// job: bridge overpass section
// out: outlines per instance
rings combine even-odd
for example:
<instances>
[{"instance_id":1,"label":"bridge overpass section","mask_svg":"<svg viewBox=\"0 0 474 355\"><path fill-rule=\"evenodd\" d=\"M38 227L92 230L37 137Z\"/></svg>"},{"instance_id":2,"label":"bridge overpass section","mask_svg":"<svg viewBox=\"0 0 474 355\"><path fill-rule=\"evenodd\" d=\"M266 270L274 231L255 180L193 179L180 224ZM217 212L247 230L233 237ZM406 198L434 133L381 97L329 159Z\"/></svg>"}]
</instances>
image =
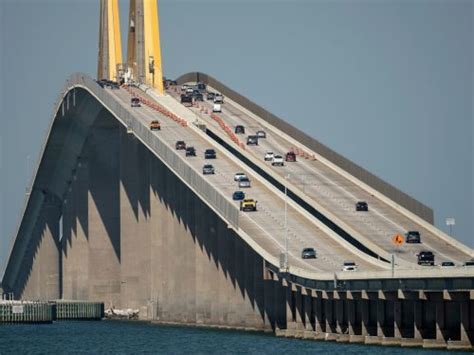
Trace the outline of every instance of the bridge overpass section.
<instances>
[{"instance_id":1,"label":"bridge overpass section","mask_svg":"<svg viewBox=\"0 0 474 355\"><path fill-rule=\"evenodd\" d=\"M168 96L158 96L159 111L148 107L130 108L130 93L122 89L104 89L82 74L72 76L60 97L25 206L2 282L5 292L14 292L17 298L103 300L108 306L138 308L142 318L161 322L272 330L281 335L360 342L445 347L472 347L472 327L474 276L469 268L415 270L408 265L391 270L390 265L365 254L329 229L295 203L289 202L291 247L290 270L280 268L279 257L284 234L280 223L284 199L283 194L210 138L193 123L196 115ZM261 210L254 213L240 213L229 195L235 188L233 173L245 171L254 183L250 193L258 199ZM201 177L202 149L214 146L218 154L215 176ZM178 138L196 146L199 157L186 159L173 146ZM310 261L299 259L300 248L309 243L316 243L321 257ZM340 264L346 257L360 263L360 271L349 273L340 272ZM160 132L150 132L149 121L158 118L164 126Z\"/></svg>"},{"instance_id":2,"label":"bridge overpass section","mask_svg":"<svg viewBox=\"0 0 474 355\"><path fill-rule=\"evenodd\" d=\"M453 261L459 268L467 261L474 257L474 251L436 228L422 217L429 217L412 208L413 211L420 213L421 217L344 170L317 151L310 148L280 128L271 124L234 100L245 101L224 85L211 77L210 83L216 85L220 90L209 87L209 91L223 92L230 95L222 106L222 113L217 114L232 129L238 125L243 125L248 135L262 129L267 132L267 138L259 140L259 146L248 147L244 150L231 144L246 160L291 189L299 199L307 203L324 216L330 218L338 227L382 258L390 261L392 253L400 266L417 263L416 254L423 250L434 251L436 262ZM297 163L285 163L285 167L274 167L268 162L264 162L264 154L269 151L283 155L289 151L294 151L298 154ZM210 130L222 140L227 140L227 135L218 122L195 107L193 112L207 125ZM421 235L421 244L403 244L400 248L391 241L396 234L403 234L413 230L419 231ZM369 212L356 212L355 207L356 201L367 201L369 206ZM204 100L202 104L208 112L212 111L212 101ZM174 88L168 92L178 100L180 92ZM179 83L187 82L184 78ZM245 135L240 139L245 142ZM203 78L209 78L204 73ZM183 77L189 79L189 74Z\"/></svg>"}]
</instances>

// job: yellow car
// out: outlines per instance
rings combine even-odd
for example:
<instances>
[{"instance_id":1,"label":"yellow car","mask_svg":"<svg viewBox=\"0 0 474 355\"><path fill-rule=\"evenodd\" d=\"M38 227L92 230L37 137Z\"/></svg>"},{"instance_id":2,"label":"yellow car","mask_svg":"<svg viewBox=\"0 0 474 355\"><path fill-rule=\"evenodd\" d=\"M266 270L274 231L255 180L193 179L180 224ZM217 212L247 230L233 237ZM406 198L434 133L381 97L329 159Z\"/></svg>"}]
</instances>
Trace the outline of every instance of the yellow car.
<instances>
[{"instance_id":1,"label":"yellow car","mask_svg":"<svg viewBox=\"0 0 474 355\"><path fill-rule=\"evenodd\" d=\"M158 120L154 120L150 122L150 130L161 130L161 126L159 121Z\"/></svg>"},{"instance_id":2,"label":"yellow car","mask_svg":"<svg viewBox=\"0 0 474 355\"><path fill-rule=\"evenodd\" d=\"M257 201L256 201L253 199L247 198L240 202L240 210L243 211L257 211Z\"/></svg>"}]
</instances>

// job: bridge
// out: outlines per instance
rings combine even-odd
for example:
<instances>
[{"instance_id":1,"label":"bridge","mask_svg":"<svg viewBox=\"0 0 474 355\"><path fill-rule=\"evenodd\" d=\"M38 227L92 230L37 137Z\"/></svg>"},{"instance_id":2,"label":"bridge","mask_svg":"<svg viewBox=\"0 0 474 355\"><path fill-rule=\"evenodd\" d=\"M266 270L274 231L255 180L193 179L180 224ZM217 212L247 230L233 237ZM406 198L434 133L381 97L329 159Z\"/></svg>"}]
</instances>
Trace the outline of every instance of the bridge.
<instances>
[{"instance_id":1,"label":"bridge","mask_svg":"<svg viewBox=\"0 0 474 355\"><path fill-rule=\"evenodd\" d=\"M37 300L57 299L103 301L108 307L140 309L140 318L161 322L271 331L280 336L390 345L472 349L474 342L474 267L462 265L474 257L474 251L434 227L432 210L297 129L209 75L197 72L184 74L174 82L163 80L157 6L155 0L130 0L127 61L122 63L117 0L102 0L97 81L80 72L71 75L59 95L14 238L2 282L3 291L18 299ZM253 185L243 191L257 202L257 212L240 211L240 202L232 199L233 192L239 189L233 175L245 172ZM205 83L204 99L186 107L180 103L183 86ZM273 167L263 156L267 152L296 154L296 161ZM395 245L392 237L414 230L420 232L421 243ZM435 255L435 266L419 266L416 254L429 250ZM224 94L221 112L214 112L214 103L206 98L206 91ZM187 156L174 145L180 140L195 148L197 156ZM246 136L264 130L257 146L246 145ZM315 248L316 258L302 259L303 248ZM203 164L212 163L216 174L202 175ZM355 211L357 201L368 202L368 212ZM214 148L217 159L204 159L204 150ZM346 261L356 263L356 271L342 271ZM247 134L235 134L234 127L243 125ZM161 130L150 130L151 121L159 121ZM139 98L140 107L131 107L131 98ZM440 267L441 262L454 262L455 267Z\"/></svg>"}]
</instances>

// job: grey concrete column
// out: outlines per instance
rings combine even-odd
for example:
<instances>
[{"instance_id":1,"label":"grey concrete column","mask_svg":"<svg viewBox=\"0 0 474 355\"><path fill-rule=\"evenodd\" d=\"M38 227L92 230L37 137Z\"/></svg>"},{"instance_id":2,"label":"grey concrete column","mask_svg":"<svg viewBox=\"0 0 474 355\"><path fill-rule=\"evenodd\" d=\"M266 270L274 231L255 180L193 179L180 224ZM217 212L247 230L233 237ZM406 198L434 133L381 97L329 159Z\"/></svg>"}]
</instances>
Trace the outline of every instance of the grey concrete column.
<instances>
[{"instance_id":1,"label":"grey concrete column","mask_svg":"<svg viewBox=\"0 0 474 355\"><path fill-rule=\"evenodd\" d=\"M338 334L346 334L347 332L347 328L345 322L345 308L344 306L345 300L341 299L336 299L335 302L336 323L336 330Z\"/></svg>"},{"instance_id":2,"label":"grey concrete column","mask_svg":"<svg viewBox=\"0 0 474 355\"><path fill-rule=\"evenodd\" d=\"M334 300L329 298L325 300L325 315L326 329L326 333L336 333L335 321L334 308Z\"/></svg>"},{"instance_id":3,"label":"grey concrete column","mask_svg":"<svg viewBox=\"0 0 474 355\"><path fill-rule=\"evenodd\" d=\"M473 339L470 337L474 335L473 327L474 323L473 317L474 313L471 306L470 308L470 301L468 300L459 301L460 305L460 314L461 318L460 325L460 341L471 344L471 346L474 346Z\"/></svg>"},{"instance_id":4,"label":"grey concrete column","mask_svg":"<svg viewBox=\"0 0 474 355\"><path fill-rule=\"evenodd\" d=\"M61 266L59 244L59 222L61 211L58 201L51 201L47 195L38 217L37 225L32 236L32 243L30 243L31 255L31 261L30 272L21 295L21 299L40 300L52 300L60 298L60 270Z\"/></svg>"},{"instance_id":5,"label":"grey concrete column","mask_svg":"<svg viewBox=\"0 0 474 355\"><path fill-rule=\"evenodd\" d=\"M288 336L294 336L296 327L296 323L294 313L294 295L290 284L286 288L286 321L287 325L286 327Z\"/></svg>"},{"instance_id":6,"label":"grey concrete column","mask_svg":"<svg viewBox=\"0 0 474 355\"><path fill-rule=\"evenodd\" d=\"M89 174L88 178L89 186L88 209L89 263L89 288L88 292L90 300L104 301L106 308L113 306L121 309L120 298L121 281L120 276L120 221L119 156L119 130L117 125L108 121L107 116L101 115L97 123L98 127L94 127L92 136L89 140L90 147L89 158Z\"/></svg>"},{"instance_id":7,"label":"grey concrete column","mask_svg":"<svg viewBox=\"0 0 474 355\"><path fill-rule=\"evenodd\" d=\"M436 340L440 342L444 342L445 340L444 334L445 326L445 305L443 301L437 301L435 305L436 309Z\"/></svg>"},{"instance_id":8,"label":"grey concrete column","mask_svg":"<svg viewBox=\"0 0 474 355\"><path fill-rule=\"evenodd\" d=\"M356 312L357 307L356 306L356 300L354 299L350 299L346 300L346 307L348 323L348 334L351 335L356 335L357 325L356 326L356 321L357 317Z\"/></svg>"},{"instance_id":9,"label":"grey concrete column","mask_svg":"<svg viewBox=\"0 0 474 355\"><path fill-rule=\"evenodd\" d=\"M361 309L361 335L365 336L369 336L370 334L369 330L370 324L370 315L369 304L369 300L362 300L360 301Z\"/></svg>"},{"instance_id":10,"label":"grey concrete column","mask_svg":"<svg viewBox=\"0 0 474 355\"><path fill-rule=\"evenodd\" d=\"M316 292L316 297L313 298L313 305L315 313L315 332L318 333L322 333L323 331L323 326L325 326L325 320L323 316L322 298L321 293L320 291Z\"/></svg>"},{"instance_id":11,"label":"grey concrete column","mask_svg":"<svg viewBox=\"0 0 474 355\"><path fill-rule=\"evenodd\" d=\"M423 331L423 301L418 300L414 300L413 304L414 310L414 339L419 339L419 340L423 339L422 333Z\"/></svg>"},{"instance_id":12,"label":"grey concrete column","mask_svg":"<svg viewBox=\"0 0 474 355\"><path fill-rule=\"evenodd\" d=\"M296 288L298 289L294 292L295 305L294 303L296 328L297 331L295 335L298 337L302 337L303 336L304 324L304 318L303 301L303 297L300 286Z\"/></svg>"},{"instance_id":13,"label":"grey concrete column","mask_svg":"<svg viewBox=\"0 0 474 355\"><path fill-rule=\"evenodd\" d=\"M304 318L305 330L310 331L314 331L314 321L313 302L313 298L310 292L308 294L304 296Z\"/></svg>"},{"instance_id":14,"label":"grey concrete column","mask_svg":"<svg viewBox=\"0 0 474 355\"><path fill-rule=\"evenodd\" d=\"M383 300L378 300L377 303L377 336L382 337L386 335L385 328L386 323L385 320L385 301Z\"/></svg>"},{"instance_id":15,"label":"grey concrete column","mask_svg":"<svg viewBox=\"0 0 474 355\"><path fill-rule=\"evenodd\" d=\"M394 307L394 338L401 338L402 336L402 301L398 300L393 301Z\"/></svg>"}]
</instances>

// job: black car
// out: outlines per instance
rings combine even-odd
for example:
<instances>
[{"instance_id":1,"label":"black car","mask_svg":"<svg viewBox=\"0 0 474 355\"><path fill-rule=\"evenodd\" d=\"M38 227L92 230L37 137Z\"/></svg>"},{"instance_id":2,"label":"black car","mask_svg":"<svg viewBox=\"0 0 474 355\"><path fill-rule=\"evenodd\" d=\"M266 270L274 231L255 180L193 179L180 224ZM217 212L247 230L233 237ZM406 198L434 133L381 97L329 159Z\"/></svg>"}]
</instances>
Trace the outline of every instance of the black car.
<instances>
[{"instance_id":1,"label":"black car","mask_svg":"<svg viewBox=\"0 0 474 355\"><path fill-rule=\"evenodd\" d=\"M182 150L186 149L186 145L184 141L177 141L175 145L176 150Z\"/></svg>"},{"instance_id":2,"label":"black car","mask_svg":"<svg viewBox=\"0 0 474 355\"><path fill-rule=\"evenodd\" d=\"M302 251L302 257L303 259L316 258L316 252L314 248L304 248Z\"/></svg>"},{"instance_id":3,"label":"black car","mask_svg":"<svg viewBox=\"0 0 474 355\"><path fill-rule=\"evenodd\" d=\"M196 156L196 152L194 147L186 147L185 155L186 157L191 156Z\"/></svg>"},{"instance_id":4,"label":"black car","mask_svg":"<svg viewBox=\"0 0 474 355\"><path fill-rule=\"evenodd\" d=\"M242 191L235 191L232 196L233 200L238 200L236 201L243 200L245 197L245 193Z\"/></svg>"},{"instance_id":5,"label":"black car","mask_svg":"<svg viewBox=\"0 0 474 355\"><path fill-rule=\"evenodd\" d=\"M405 241L407 243L421 243L421 237L419 232L417 231L408 231L405 236L406 236Z\"/></svg>"},{"instance_id":6,"label":"black car","mask_svg":"<svg viewBox=\"0 0 474 355\"><path fill-rule=\"evenodd\" d=\"M255 135L249 135L247 138L247 145L258 145L258 137Z\"/></svg>"},{"instance_id":7,"label":"black car","mask_svg":"<svg viewBox=\"0 0 474 355\"><path fill-rule=\"evenodd\" d=\"M201 82L198 82L196 86L199 91L205 91L206 89L206 84Z\"/></svg>"},{"instance_id":8,"label":"black car","mask_svg":"<svg viewBox=\"0 0 474 355\"><path fill-rule=\"evenodd\" d=\"M441 263L441 267L453 267L455 266L454 262L450 261L445 261Z\"/></svg>"},{"instance_id":9,"label":"black car","mask_svg":"<svg viewBox=\"0 0 474 355\"><path fill-rule=\"evenodd\" d=\"M213 101L215 97L215 93L211 92L207 93L207 100L211 100Z\"/></svg>"},{"instance_id":10,"label":"black car","mask_svg":"<svg viewBox=\"0 0 474 355\"><path fill-rule=\"evenodd\" d=\"M357 202L355 207L356 209L356 211L363 211L367 212L368 210L368 206L367 202L363 201L358 201L360 202Z\"/></svg>"},{"instance_id":11,"label":"black car","mask_svg":"<svg viewBox=\"0 0 474 355\"><path fill-rule=\"evenodd\" d=\"M464 264L464 266L474 266L474 259L473 259L466 261Z\"/></svg>"},{"instance_id":12,"label":"black car","mask_svg":"<svg viewBox=\"0 0 474 355\"><path fill-rule=\"evenodd\" d=\"M204 158L207 159L216 159L216 153L214 149L206 149L205 153L204 154Z\"/></svg>"},{"instance_id":13,"label":"black car","mask_svg":"<svg viewBox=\"0 0 474 355\"><path fill-rule=\"evenodd\" d=\"M426 265L433 266L434 264L435 259L434 254L430 251L422 251L418 254L417 255L418 261L418 265Z\"/></svg>"},{"instance_id":14,"label":"black car","mask_svg":"<svg viewBox=\"0 0 474 355\"><path fill-rule=\"evenodd\" d=\"M203 96L203 94L199 92L197 93L193 93L194 100L197 101L202 101L200 102L204 101Z\"/></svg>"},{"instance_id":15,"label":"black car","mask_svg":"<svg viewBox=\"0 0 474 355\"><path fill-rule=\"evenodd\" d=\"M211 174L215 174L215 171L213 165L209 164L207 164L203 166L203 170L202 171L204 175Z\"/></svg>"},{"instance_id":16,"label":"black car","mask_svg":"<svg viewBox=\"0 0 474 355\"><path fill-rule=\"evenodd\" d=\"M189 95L183 94L181 96L181 103L186 106L187 105L192 105L193 103L193 97Z\"/></svg>"},{"instance_id":17,"label":"black car","mask_svg":"<svg viewBox=\"0 0 474 355\"><path fill-rule=\"evenodd\" d=\"M245 127L241 125L237 125L235 128L235 134L245 134Z\"/></svg>"}]
</instances>

